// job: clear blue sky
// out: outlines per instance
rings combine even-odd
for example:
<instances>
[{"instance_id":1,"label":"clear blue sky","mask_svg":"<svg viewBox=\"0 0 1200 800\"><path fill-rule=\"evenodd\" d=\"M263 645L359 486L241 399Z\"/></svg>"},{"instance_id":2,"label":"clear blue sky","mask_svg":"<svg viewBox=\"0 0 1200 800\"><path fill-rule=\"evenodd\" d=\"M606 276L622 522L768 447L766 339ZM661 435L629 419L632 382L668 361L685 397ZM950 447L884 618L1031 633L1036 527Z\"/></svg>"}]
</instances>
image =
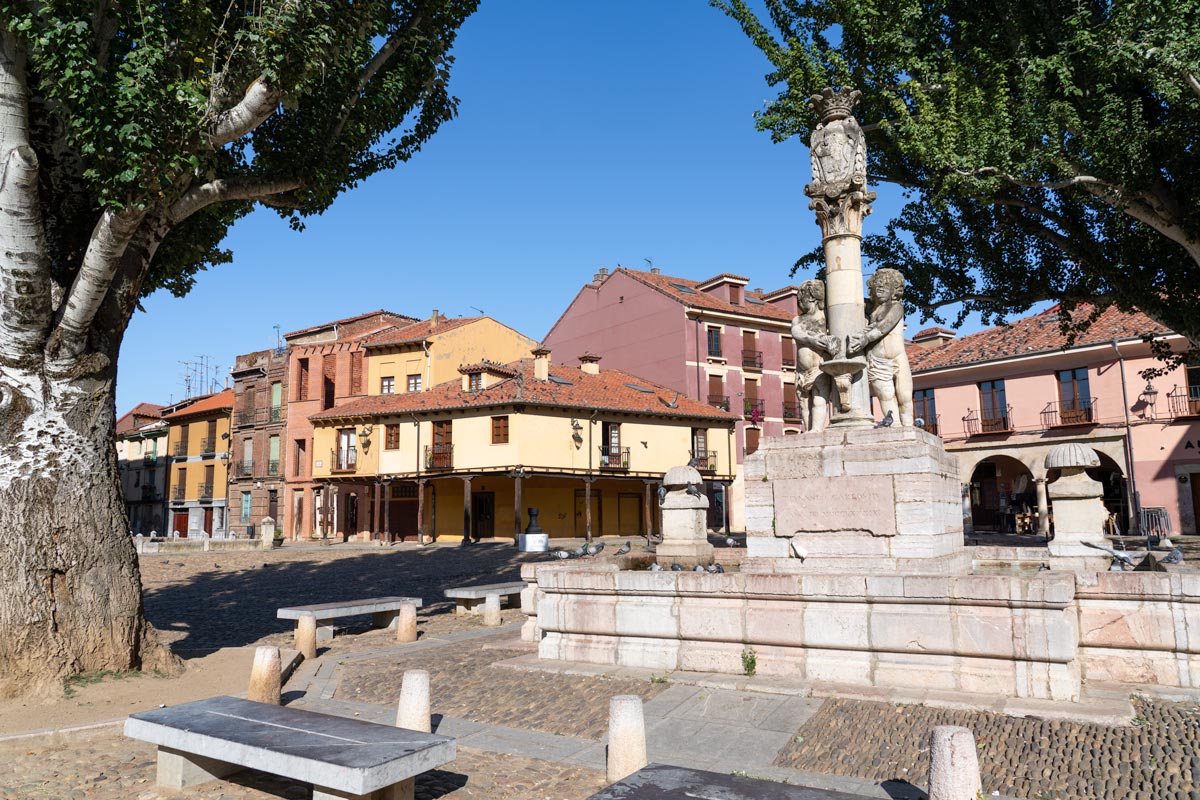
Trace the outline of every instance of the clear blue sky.
<instances>
[{"instance_id":1,"label":"clear blue sky","mask_svg":"<svg viewBox=\"0 0 1200 800\"><path fill-rule=\"evenodd\" d=\"M161 292L149 298L130 326L119 361L118 415L141 401L164 403L184 396L181 362L209 355L225 377L235 355L274 345L274 324L285 332L379 308L422 317L435 308L450 316L476 314L474 307L538 340L598 267L644 267L647 257L665 272L699 280L727 270L748 276L752 287L773 288L787 284L792 263L819 242L819 232L802 190L810 175L806 146L797 140L778 145L755 129L752 114L773 92L763 79L770 66L733 23L703 0L574 2L558 0L484 0L457 40L452 90L461 100L459 117L445 126L412 162L366 182L297 234L273 213L260 210L238 223L227 240L235 261L200 275L193 291L182 300ZM899 194L877 186L881 197L866 227L879 232L899 207Z\"/></svg>"}]
</instances>

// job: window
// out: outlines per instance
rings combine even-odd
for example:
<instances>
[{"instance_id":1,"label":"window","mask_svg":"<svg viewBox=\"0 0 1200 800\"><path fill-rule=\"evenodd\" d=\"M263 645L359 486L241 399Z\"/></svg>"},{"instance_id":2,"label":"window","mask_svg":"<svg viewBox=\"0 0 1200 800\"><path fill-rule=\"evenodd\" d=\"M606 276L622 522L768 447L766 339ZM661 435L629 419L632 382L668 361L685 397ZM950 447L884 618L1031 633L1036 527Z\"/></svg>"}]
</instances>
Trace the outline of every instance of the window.
<instances>
[{"instance_id":1,"label":"window","mask_svg":"<svg viewBox=\"0 0 1200 800\"><path fill-rule=\"evenodd\" d=\"M282 382L273 382L271 385L271 395L270 420L272 423L281 421L282 386Z\"/></svg>"},{"instance_id":2,"label":"window","mask_svg":"<svg viewBox=\"0 0 1200 800\"><path fill-rule=\"evenodd\" d=\"M468 391L478 391L482 389L482 373L475 372L468 375Z\"/></svg>"},{"instance_id":3,"label":"window","mask_svg":"<svg viewBox=\"0 0 1200 800\"><path fill-rule=\"evenodd\" d=\"M1092 401L1087 367L1056 372L1058 383L1060 403L1060 420L1062 424L1076 424L1091 421Z\"/></svg>"},{"instance_id":4,"label":"window","mask_svg":"<svg viewBox=\"0 0 1200 800\"><path fill-rule=\"evenodd\" d=\"M495 444L509 443L509 420L508 416L491 417L492 425L492 443Z\"/></svg>"},{"instance_id":5,"label":"window","mask_svg":"<svg viewBox=\"0 0 1200 800\"><path fill-rule=\"evenodd\" d=\"M380 394L393 394L395 381L393 376L386 376L381 377Z\"/></svg>"},{"instance_id":6,"label":"window","mask_svg":"<svg viewBox=\"0 0 1200 800\"><path fill-rule=\"evenodd\" d=\"M740 286L730 285L729 290L729 303L732 305L740 305L742 297L742 289Z\"/></svg>"},{"instance_id":7,"label":"window","mask_svg":"<svg viewBox=\"0 0 1200 800\"><path fill-rule=\"evenodd\" d=\"M252 495L250 491L241 492L241 522L246 523L250 521L252 513Z\"/></svg>"},{"instance_id":8,"label":"window","mask_svg":"<svg viewBox=\"0 0 1200 800\"><path fill-rule=\"evenodd\" d=\"M338 430L338 448L336 454L336 460L333 466L334 470L348 471L356 469L357 451L357 435L354 428Z\"/></svg>"},{"instance_id":9,"label":"window","mask_svg":"<svg viewBox=\"0 0 1200 800\"><path fill-rule=\"evenodd\" d=\"M621 446L620 423L612 422L602 422L602 438L600 468L628 468L628 456L624 452Z\"/></svg>"},{"instance_id":10,"label":"window","mask_svg":"<svg viewBox=\"0 0 1200 800\"><path fill-rule=\"evenodd\" d=\"M238 477L250 477L253 473L253 439L249 437L243 438L242 455L242 462L238 471Z\"/></svg>"},{"instance_id":11,"label":"window","mask_svg":"<svg viewBox=\"0 0 1200 800\"><path fill-rule=\"evenodd\" d=\"M280 437L277 435L271 435L268 441L269 454L268 456L267 475L271 477L276 477L280 475Z\"/></svg>"},{"instance_id":12,"label":"window","mask_svg":"<svg viewBox=\"0 0 1200 800\"><path fill-rule=\"evenodd\" d=\"M309 358L298 359L297 393L296 396L298 400L303 401L309 399L309 385L310 379Z\"/></svg>"},{"instance_id":13,"label":"window","mask_svg":"<svg viewBox=\"0 0 1200 800\"><path fill-rule=\"evenodd\" d=\"M982 381L979 385L981 409L980 413L982 432L996 432L1010 430L1004 380Z\"/></svg>"},{"instance_id":14,"label":"window","mask_svg":"<svg viewBox=\"0 0 1200 800\"><path fill-rule=\"evenodd\" d=\"M913 409L914 417L924 420L923 429L934 434L938 434L937 424L938 420L936 410L934 389L920 389L913 392Z\"/></svg>"},{"instance_id":15,"label":"window","mask_svg":"<svg viewBox=\"0 0 1200 800\"><path fill-rule=\"evenodd\" d=\"M781 335L781 363L783 368L794 368L796 364L795 359L795 344L793 339L788 335Z\"/></svg>"},{"instance_id":16,"label":"window","mask_svg":"<svg viewBox=\"0 0 1200 800\"><path fill-rule=\"evenodd\" d=\"M721 330L716 327L707 327L708 356L711 358L722 358L721 337Z\"/></svg>"},{"instance_id":17,"label":"window","mask_svg":"<svg viewBox=\"0 0 1200 800\"><path fill-rule=\"evenodd\" d=\"M293 476L300 476L304 474L304 466L306 463L306 439L294 440L294 459Z\"/></svg>"},{"instance_id":18,"label":"window","mask_svg":"<svg viewBox=\"0 0 1200 800\"><path fill-rule=\"evenodd\" d=\"M407 392L420 392L422 389L422 378L420 374L411 374L407 376Z\"/></svg>"},{"instance_id":19,"label":"window","mask_svg":"<svg viewBox=\"0 0 1200 800\"><path fill-rule=\"evenodd\" d=\"M756 428L748 427L745 430L745 454L748 455L757 451L760 441L760 430Z\"/></svg>"},{"instance_id":20,"label":"window","mask_svg":"<svg viewBox=\"0 0 1200 800\"><path fill-rule=\"evenodd\" d=\"M400 428L399 424L387 424L385 427L385 441L384 448L388 450L394 450L399 449L399 436Z\"/></svg>"}]
</instances>

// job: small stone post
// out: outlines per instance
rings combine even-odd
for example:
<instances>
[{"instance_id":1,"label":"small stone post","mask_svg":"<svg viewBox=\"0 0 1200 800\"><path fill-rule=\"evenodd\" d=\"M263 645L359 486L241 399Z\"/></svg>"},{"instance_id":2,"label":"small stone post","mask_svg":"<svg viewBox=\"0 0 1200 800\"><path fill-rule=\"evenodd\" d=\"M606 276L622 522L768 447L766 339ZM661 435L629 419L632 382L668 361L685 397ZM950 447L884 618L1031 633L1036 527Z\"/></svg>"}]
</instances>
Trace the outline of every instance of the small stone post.
<instances>
[{"instance_id":1,"label":"small stone post","mask_svg":"<svg viewBox=\"0 0 1200 800\"><path fill-rule=\"evenodd\" d=\"M248 699L252 701L276 705L280 705L281 699L281 659L279 649L275 647L264 646L256 648L248 692Z\"/></svg>"},{"instance_id":2,"label":"small stone post","mask_svg":"<svg viewBox=\"0 0 1200 800\"><path fill-rule=\"evenodd\" d=\"M648 765L643 708L641 698L636 695L619 695L611 698L610 703L608 742L606 752L607 780L610 784L618 782Z\"/></svg>"},{"instance_id":3,"label":"small stone post","mask_svg":"<svg viewBox=\"0 0 1200 800\"><path fill-rule=\"evenodd\" d=\"M272 549L276 526L274 519L268 516L263 518L260 522L259 527L259 535L262 549Z\"/></svg>"},{"instance_id":4,"label":"small stone post","mask_svg":"<svg viewBox=\"0 0 1200 800\"><path fill-rule=\"evenodd\" d=\"M982 790L976 744L972 732L967 728L952 726L936 726L930 735L930 755L931 759L928 794L930 800L976 800Z\"/></svg>"},{"instance_id":5,"label":"small stone post","mask_svg":"<svg viewBox=\"0 0 1200 800\"><path fill-rule=\"evenodd\" d=\"M431 731L430 683L428 670L406 670L403 675L396 723L397 727L428 733Z\"/></svg>"},{"instance_id":6,"label":"small stone post","mask_svg":"<svg viewBox=\"0 0 1200 800\"><path fill-rule=\"evenodd\" d=\"M297 621L297 626L295 632L295 647L303 656L307 660L315 659L316 655L317 628L315 617L308 615L300 617Z\"/></svg>"},{"instance_id":7,"label":"small stone post","mask_svg":"<svg viewBox=\"0 0 1200 800\"><path fill-rule=\"evenodd\" d=\"M397 620L397 642L404 643L409 643L417 640L417 617L415 604L410 603L406 603L399 608Z\"/></svg>"},{"instance_id":8,"label":"small stone post","mask_svg":"<svg viewBox=\"0 0 1200 800\"><path fill-rule=\"evenodd\" d=\"M484 626L494 627L499 626L501 622L500 594L490 594L485 597L484 605L483 622Z\"/></svg>"}]
</instances>

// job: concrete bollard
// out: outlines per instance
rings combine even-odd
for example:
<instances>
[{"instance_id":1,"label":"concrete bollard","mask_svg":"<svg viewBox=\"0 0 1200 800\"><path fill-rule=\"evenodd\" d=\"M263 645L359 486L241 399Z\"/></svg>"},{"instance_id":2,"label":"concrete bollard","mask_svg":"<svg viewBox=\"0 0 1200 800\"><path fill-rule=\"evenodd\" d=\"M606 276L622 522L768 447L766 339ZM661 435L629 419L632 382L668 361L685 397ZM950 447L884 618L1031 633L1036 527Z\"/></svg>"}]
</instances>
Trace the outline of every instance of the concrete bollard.
<instances>
[{"instance_id":1,"label":"concrete bollard","mask_svg":"<svg viewBox=\"0 0 1200 800\"><path fill-rule=\"evenodd\" d=\"M427 733L432 732L431 717L429 672L422 670L406 670L403 675L399 701L396 726L403 728Z\"/></svg>"},{"instance_id":2,"label":"concrete bollard","mask_svg":"<svg viewBox=\"0 0 1200 800\"><path fill-rule=\"evenodd\" d=\"M953 726L936 726L930 735L930 747L929 800L975 800L982 790L976 743L970 729Z\"/></svg>"},{"instance_id":3,"label":"concrete bollard","mask_svg":"<svg viewBox=\"0 0 1200 800\"><path fill-rule=\"evenodd\" d=\"M308 615L300 617L297 621L297 626L295 632L295 647L303 656L307 660L315 659L316 653L317 630L315 617Z\"/></svg>"},{"instance_id":4,"label":"concrete bollard","mask_svg":"<svg viewBox=\"0 0 1200 800\"><path fill-rule=\"evenodd\" d=\"M248 700L276 705L280 705L281 699L281 659L279 649L275 647L264 646L256 648L248 692Z\"/></svg>"},{"instance_id":5,"label":"concrete bollard","mask_svg":"<svg viewBox=\"0 0 1200 800\"><path fill-rule=\"evenodd\" d=\"M500 594L488 594L485 599L484 605L483 624L490 627L495 627L501 624Z\"/></svg>"},{"instance_id":6,"label":"concrete bollard","mask_svg":"<svg viewBox=\"0 0 1200 800\"><path fill-rule=\"evenodd\" d=\"M642 699L635 695L618 695L610 699L608 743L606 751L607 779L609 784L618 782L648 765Z\"/></svg>"},{"instance_id":7,"label":"concrete bollard","mask_svg":"<svg viewBox=\"0 0 1200 800\"><path fill-rule=\"evenodd\" d=\"M398 642L403 643L413 642L417 640L417 617L415 604L407 603L400 607L397 618L397 633L396 638Z\"/></svg>"}]
</instances>

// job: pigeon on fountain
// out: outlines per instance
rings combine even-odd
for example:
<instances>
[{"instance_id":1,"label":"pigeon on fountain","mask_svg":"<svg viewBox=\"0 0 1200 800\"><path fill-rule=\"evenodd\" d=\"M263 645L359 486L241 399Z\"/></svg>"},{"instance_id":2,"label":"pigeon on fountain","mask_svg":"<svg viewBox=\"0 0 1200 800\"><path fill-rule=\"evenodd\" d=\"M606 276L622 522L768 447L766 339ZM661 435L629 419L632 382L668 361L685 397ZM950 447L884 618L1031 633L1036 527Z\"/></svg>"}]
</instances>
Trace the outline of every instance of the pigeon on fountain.
<instances>
[{"instance_id":1,"label":"pigeon on fountain","mask_svg":"<svg viewBox=\"0 0 1200 800\"><path fill-rule=\"evenodd\" d=\"M713 574L720 574L725 572L722 565L718 563L714 563L708 567L706 571Z\"/></svg>"},{"instance_id":2,"label":"pigeon on fountain","mask_svg":"<svg viewBox=\"0 0 1200 800\"><path fill-rule=\"evenodd\" d=\"M1164 556L1159 561L1160 564L1179 564L1183 563L1184 557L1184 552L1182 546L1176 546L1171 552Z\"/></svg>"},{"instance_id":3,"label":"pigeon on fountain","mask_svg":"<svg viewBox=\"0 0 1200 800\"><path fill-rule=\"evenodd\" d=\"M735 547L739 544L734 538L730 537L725 537L725 545L731 548Z\"/></svg>"},{"instance_id":4,"label":"pigeon on fountain","mask_svg":"<svg viewBox=\"0 0 1200 800\"><path fill-rule=\"evenodd\" d=\"M555 559L564 560L572 558L572 554L570 551L559 549L550 550L551 557Z\"/></svg>"},{"instance_id":5,"label":"pigeon on fountain","mask_svg":"<svg viewBox=\"0 0 1200 800\"><path fill-rule=\"evenodd\" d=\"M614 555L623 555L631 551L631 544L628 540L624 545L622 545L619 549L615 551Z\"/></svg>"},{"instance_id":6,"label":"pigeon on fountain","mask_svg":"<svg viewBox=\"0 0 1200 800\"><path fill-rule=\"evenodd\" d=\"M586 542L573 552L572 550L572 555L576 557L581 557L587 553L588 546Z\"/></svg>"},{"instance_id":7,"label":"pigeon on fountain","mask_svg":"<svg viewBox=\"0 0 1200 800\"><path fill-rule=\"evenodd\" d=\"M655 561L649 566L648 570L656 572L659 571L663 571L663 567Z\"/></svg>"},{"instance_id":8,"label":"pigeon on fountain","mask_svg":"<svg viewBox=\"0 0 1200 800\"><path fill-rule=\"evenodd\" d=\"M706 572L705 567L699 564L694 566L692 571L697 572Z\"/></svg>"},{"instance_id":9,"label":"pigeon on fountain","mask_svg":"<svg viewBox=\"0 0 1200 800\"><path fill-rule=\"evenodd\" d=\"M894 420L893 413L890 408L882 420L875 424L876 428L892 427Z\"/></svg>"},{"instance_id":10,"label":"pigeon on fountain","mask_svg":"<svg viewBox=\"0 0 1200 800\"><path fill-rule=\"evenodd\" d=\"M1106 552L1110 555L1125 569L1132 569L1135 565L1135 560L1139 560L1145 557L1149 553L1145 552L1119 551L1100 545L1095 544L1084 540L1083 545Z\"/></svg>"},{"instance_id":11,"label":"pigeon on fountain","mask_svg":"<svg viewBox=\"0 0 1200 800\"><path fill-rule=\"evenodd\" d=\"M696 483L687 484L686 490L687 494L698 498L703 496L701 485Z\"/></svg>"},{"instance_id":12,"label":"pigeon on fountain","mask_svg":"<svg viewBox=\"0 0 1200 800\"><path fill-rule=\"evenodd\" d=\"M593 557L598 556L605 546L605 543L601 542L586 547L586 555Z\"/></svg>"},{"instance_id":13,"label":"pigeon on fountain","mask_svg":"<svg viewBox=\"0 0 1200 800\"><path fill-rule=\"evenodd\" d=\"M678 572L684 571L684 567L676 562L673 562L670 566L671 571Z\"/></svg>"}]
</instances>

